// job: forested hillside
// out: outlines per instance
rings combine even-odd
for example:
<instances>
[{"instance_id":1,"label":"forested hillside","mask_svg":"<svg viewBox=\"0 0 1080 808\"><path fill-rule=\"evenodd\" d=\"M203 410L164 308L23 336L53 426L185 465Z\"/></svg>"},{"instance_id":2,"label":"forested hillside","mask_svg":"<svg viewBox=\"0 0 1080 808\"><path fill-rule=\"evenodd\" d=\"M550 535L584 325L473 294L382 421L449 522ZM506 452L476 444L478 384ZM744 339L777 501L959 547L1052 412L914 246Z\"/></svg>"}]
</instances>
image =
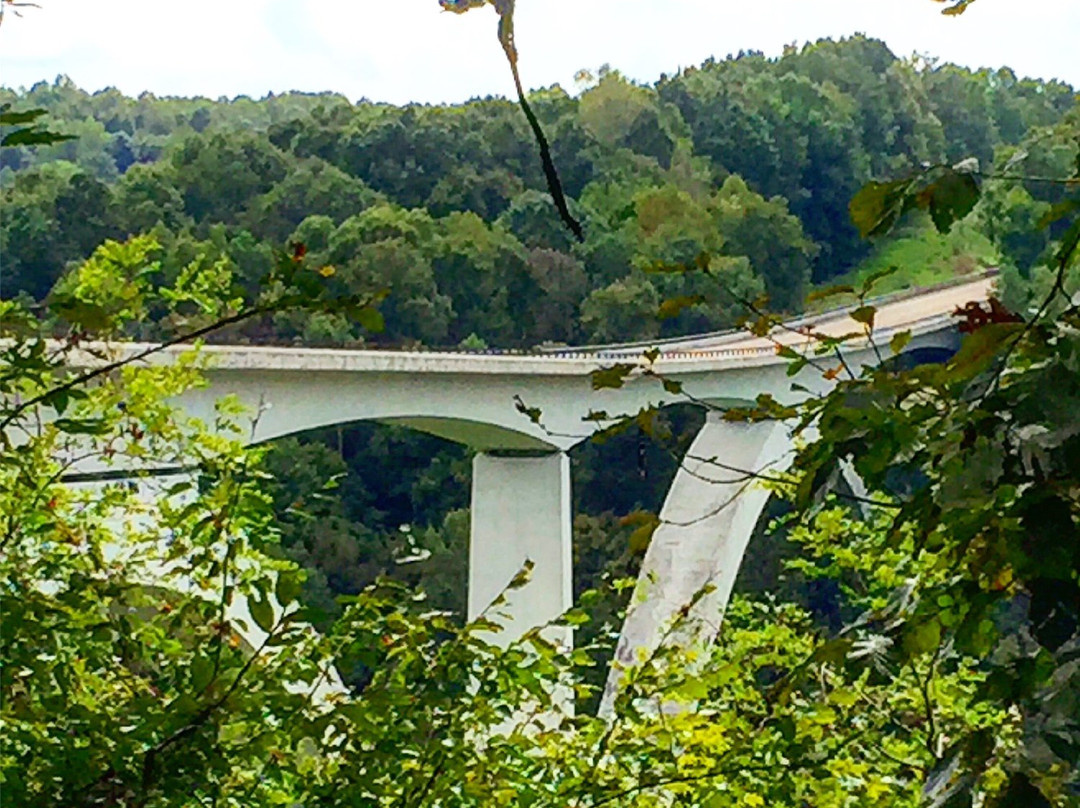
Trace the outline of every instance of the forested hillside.
<instances>
[{"instance_id":1,"label":"forested hillside","mask_svg":"<svg viewBox=\"0 0 1080 808\"><path fill-rule=\"evenodd\" d=\"M169 282L191 261L228 260L248 285L257 284L273 248L302 241L312 259L332 268L340 288L387 288L381 344L525 348L547 341L600 343L731 327L743 311L736 300L767 293L775 310L799 311L809 285L897 257L895 243L871 250L852 227L846 208L855 191L871 178L893 177L921 164L976 159L985 173L1026 145L1028 173L1059 174L1068 151L1057 149L1050 131L1074 103L1073 89L1061 83L1020 80L1008 69L981 72L897 58L878 40L823 41L770 60L755 52L705 64L641 87L603 68L577 97L556 86L531 96L575 214L585 222L585 241L576 243L553 212L531 132L515 103L489 98L457 106L390 106L325 94L226 100L126 97L113 89L89 95L64 78L20 92L0 90L0 102L49 110L52 127L78 137L61 145L5 149L2 172L4 293L43 298L64 270L104 240L152 230L163 246L160 281ZM1038 189L1012 188L1008 205L1017 227L978 215L943 238L916 224L900 235L900 257L924 264L924 280L1003 261L1026 271L1046 245L1031 242L1023 225L1039 214ZM245 337L343 345L360 339L360 329L340 317L312 315L251 326ZM712 254L711 277L649 273L657 263L689 262L701 253ZM662 299L697 300L662 322L653 317Z\"/></svg>"},{"instance_id":2,"label":"forested hillside","mask_svg":"<svg viewBox=\"0 0 1080 808\"><path fill-rule=\"evenodd\" d=\"M438 0L442 10L494 21L519 97L402 108L326 94L207 100L83 92L69 80L0 92L0 784L5 805L162 808L216 806L639 808L1074 808L1080 801L1080 100L1067 85L902 58L865 37L711 61L643 87L604 67L574 90L521 91L512 0ZM554 510L521 536L533 509L554 507L550 455L492 490L485 470L477 515L517 535L512 557L496 544L469 547L471 449L395 425L347 422L253 446L266 406L291 415L277 396L249 409L225 395L205 421L190 417L190 390L203 408L208 357L198 340L403 349L511 350L667 336L740 324L763 334L791 313L853 300L851 334L806 334L799 351L777 342L793 391L715 399L644 361L594 369L592 388L658 384L681 404L585 416L606 428L569 451L573 496L573 600L546 549L533 553ZM956 352L921 351L923 334L886 329L877 292L941 281L998 267L995 288L955 309ZM156 48L162 34L141 14L123 34L97 7L61 54L74 58L106 42ZM1047 13L999 16L996 44L1044 46L1079 17L1061 2ZM469 565L491 580L496 561L511 581L479 615L463 615ZM212 19L230 41L288 17L268 3L234 26ZM610 2L587 47L632 30L613 21L633 4ZM686 460L676 508L659 512L675 470ZM409 57L437 64L410 21ZM50 39L71 29L71 9L41 24ZM977 0L938 0L937 12L955 18ZM0 20L33 6L0 1ZM640 42L685 45L642 29Z\"/></svg>"},{"instance_id":3,"label":"forested hillside","mask_svg":"<svg viewBox=\"0 0 1080 808\"><path fill-rule=\"evenodd\" d=\"M106 239L150 231L162 245L158 283L171 285L186 266L224 261L253 289L278 249L301 242L340 293L386 288L385 329L373 337L339 314L303 313L250 324L222 339L293 341L306 344L528 348L546 342L585 343L651 338L733 326L745 311L738 301L766 293L776 311L800 311L810 285L900 264L892 283L925 283L999 264L1015 279L1041 261L1052 234L1032 227L1061 188L988 182L975 214L943 236L918 217L880 245L860 240L847 211L852 195L871 178L893 178L921 165L975 159L985 177L1003 172L1012 157L1025 153L1025 175L1066 176L1073 153L1054 128L1076 103L1073 89L1060 83L1020 80L1009 70L978 71L897 58L878 40L821 41L772 60L754 52L704 64L643 87L603 68L577 97L556 86L531 95L575 215L584 222L585 239L577 243L555 214L527 123L514 102L487 98L456 106L390 106L325 94L225 100L126 97L114 90L88 94L63 78L20 92L0 90L0 103L48 110L50 127L77 137L54 146L5 148L1 170L3 294L45 298L62 273ZM308 595L332 610L334 594L353 593L387 570L425 585L443 606L463 606L470 465L465 449L406 430L362 425L283 442L268 461L276 477L275 501L290 553L312 571ZM660 448L631 429L603 444L574 453L578 589L593 585L600 574L633 572L632 528L619 521L641 508L658 509L675 469L679 443ZM702 253L711 254L710 273L662 273L656 266L691 262ZM673 415L676 435L694 429L700 417L690 412ZM697 301L665 319L655 316L663 300ZM430 561L398 570L394 558L430 551ZM342 489L329 498L319 496L324 479L340 474Z\"/></svg>"}]
</instances>

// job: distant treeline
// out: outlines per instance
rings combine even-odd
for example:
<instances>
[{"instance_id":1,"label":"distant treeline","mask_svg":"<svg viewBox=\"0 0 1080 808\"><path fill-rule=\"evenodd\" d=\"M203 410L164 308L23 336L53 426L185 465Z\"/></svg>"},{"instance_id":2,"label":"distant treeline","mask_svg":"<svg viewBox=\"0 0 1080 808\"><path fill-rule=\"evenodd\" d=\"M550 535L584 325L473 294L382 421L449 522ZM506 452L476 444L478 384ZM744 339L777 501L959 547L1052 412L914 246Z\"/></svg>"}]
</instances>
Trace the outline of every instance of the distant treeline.
<instances>
[{"instance_id":1,"label":"distant treeline","mask_svg":"<svg viewBox=\"0 0 1080 808\"><path fill-rule=\"evenodd\" d=\"M85 257L103 240L153 230L163 246L161 282L167 282L192 261L228 260L243 283L256 285L274 248L303 241L312 260L335 267L329 282L343 289L389 288L381 343L525 347L546 341L581 342L647 338L729 326L744 312L737 301L766 292L776 310L799 311L808 286L854 270L870 251L848 220L851 195L869 179L895 176L915 166L976 157L986 173L1023 150L1025 172L1062 176L1072 152L1053 138L1054 127L1075 107L1075 90L1062 83L1018 79L1009 69L976 71L897 58L880 41L859 38L819 42L770 60L757 52L703 64L645 87L604 68L578 98L555 86L530 96L552 145L554 161L586 236L580 244L563 228L548 197L535 142L517 105L501 98L450 106L396 106L350 101L335 94L295 94L225 100L128 97L113 89L87 94L65 78L20 92L0 89L0 103L48 110L50 127L78 137L51 147L5 149L2 158L2 294L44 298L68 265ZM1047 247L1024 226L1052 196L1054 188L1010 185L988 195L972 220L1005 264L1027 271ZM359 327L335 315L306 315L257 324L235 338L300 340L313 344L347 344L364 338ZM709 273L650 273L657 264L688 263L704 252L712 256ZM694 301L663 320L655 316L663 299Z\"/></svg>"}]
</instances>

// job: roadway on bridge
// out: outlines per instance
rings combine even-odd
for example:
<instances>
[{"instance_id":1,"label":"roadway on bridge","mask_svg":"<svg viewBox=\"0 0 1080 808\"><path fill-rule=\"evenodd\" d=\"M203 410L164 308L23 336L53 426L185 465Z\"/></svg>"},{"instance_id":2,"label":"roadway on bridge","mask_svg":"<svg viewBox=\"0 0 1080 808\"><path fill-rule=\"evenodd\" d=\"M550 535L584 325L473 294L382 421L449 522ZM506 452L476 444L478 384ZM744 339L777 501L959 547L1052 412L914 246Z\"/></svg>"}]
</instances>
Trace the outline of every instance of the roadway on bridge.
<instances>
[{"instance_id":1,"label":"roadway on bridge","mask_svg":"<svg viewBox=\"0 0 1080 808\"><path fill-rule=\"evenodd\" d=\"M777 344L787 345L800 352L811 350L816 336L862 335L862 326L850 317L855 305L814 316L803 317L775 327L768 337L756 337L742 330L620 345L570 347L531 352L396 351L392 350L311 348L293 346L207 345L201 350L216 370L378 372L397 374L429 373L516 376L563 376L586 375L612 360L642 362L644 352L656 346L661 352L660 362L689 370L749 363L756 364L784 361L775 356ZM986 300L994 282L994 276L984 275L967 281L935 289L906 292L896 297L875 300L874 337L878 344L886 343L893 332L909 329L914 333L943 329L955 310L972 301ZM67 358L72 367L97 367L103 363L103 355L114 359L151 354L143 359L152 364L172 363L176 355L191 349L189 345L177 345L157 353L157 346L143 343L116 343L74 352ZM867 340L855 339L852 348Z\"/></svg>"},{"instance_id":2,"label":"roadway on bridge","mask_svg":"<svg viewBox=\"0 0 1080 808\"><path fill-rule=\"evenodd\" d=\"M735 352L775 350L777 343L793 347L811 345L814 339L812 335L834 337L863 333L863 327L849 316L858 305L854 304L844 310L827 312L818 317L805 317L774 328L767 337L758 337L739 331L664 341L658 344L663 355L705 353L718 350ZM959 308L972 301L986 301L995 280L993 275L984 275L967 282L916 293L910 293L898 298L869 302L877 307L874 319L874 332L884 335L953 314ZM613 346L603 349L604 353L638 354L650 347L644 343L624 346ZM581 348L580 353L590 353L590 348Z\"/></svg>"}]
</instances>

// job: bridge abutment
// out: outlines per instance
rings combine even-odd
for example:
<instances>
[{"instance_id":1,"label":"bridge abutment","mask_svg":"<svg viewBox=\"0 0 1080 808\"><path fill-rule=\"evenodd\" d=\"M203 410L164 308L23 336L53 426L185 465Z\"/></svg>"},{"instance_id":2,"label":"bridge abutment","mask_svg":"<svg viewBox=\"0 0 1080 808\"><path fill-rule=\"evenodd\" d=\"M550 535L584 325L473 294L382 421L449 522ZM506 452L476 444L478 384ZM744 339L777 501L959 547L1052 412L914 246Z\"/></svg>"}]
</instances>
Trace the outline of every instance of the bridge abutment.
<instances>
[{"instance_id":1,"label":"bridge abutment","mask_svg":"<svg viewBox=\"0 0 1080 808\"><path fill-rule=\"evenodd\" d=\"M546 624L572 606L571 484L569 458L562 452L489 452L476 454L473 463L469 568L468 619L484 614L505 627L495 640L504 646L532 628ZM533 564L531 579L525 586L509 591L504 590L528 562ZM571 637L569 629L552 629L549 638L569 646ZM489 610L489 606L505 591L506 603Z\"/></svg>"}]
</instances>

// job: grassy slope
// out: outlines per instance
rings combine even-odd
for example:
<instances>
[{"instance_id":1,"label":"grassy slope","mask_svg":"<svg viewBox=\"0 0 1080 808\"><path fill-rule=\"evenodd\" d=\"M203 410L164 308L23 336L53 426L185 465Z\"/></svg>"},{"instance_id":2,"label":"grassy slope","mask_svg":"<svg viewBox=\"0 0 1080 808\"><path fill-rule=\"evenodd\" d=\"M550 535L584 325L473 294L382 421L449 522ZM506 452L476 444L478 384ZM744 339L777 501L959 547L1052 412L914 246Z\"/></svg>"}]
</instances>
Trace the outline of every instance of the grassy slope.
<instances>
[{"instance_id":1,"label":"grassy slope","mask_svg":"<svg viewBox=\"0 0 1080 808\"><path fill-rule=\"evenodd\" d=\"M1000 256L992 243L970 223L960 222L947 234L939 234L926 219L913 222L898 232L896 236L878 244L870 255L854 269L822 285L819 289L846 284L859 290L868 277L893 267L899 268L894 272L873 283L873 295L886 294L916 287L928 286L999 265ZM838 306L855 298L848 295L833 295L807 305L808 312Z\"/></svg>"}]
</instances>

